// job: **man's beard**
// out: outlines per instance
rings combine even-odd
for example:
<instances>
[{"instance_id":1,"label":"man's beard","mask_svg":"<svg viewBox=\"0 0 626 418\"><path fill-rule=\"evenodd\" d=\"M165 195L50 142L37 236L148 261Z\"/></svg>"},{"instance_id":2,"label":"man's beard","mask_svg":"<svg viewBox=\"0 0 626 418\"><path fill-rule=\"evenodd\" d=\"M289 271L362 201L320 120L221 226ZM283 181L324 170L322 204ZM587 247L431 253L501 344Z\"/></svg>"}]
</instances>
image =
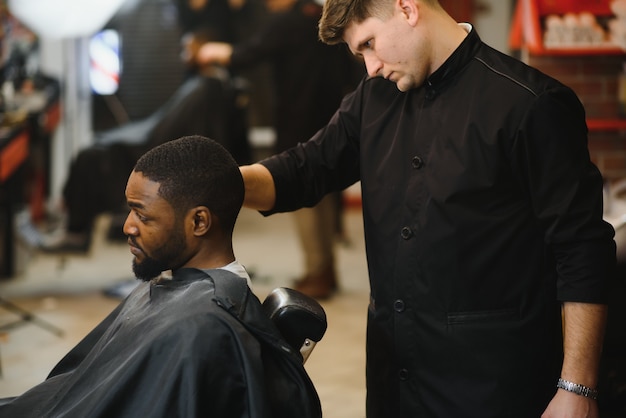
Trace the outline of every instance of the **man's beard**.
<instances>
[{"instance_id":1,"label":"man's beard","mask_svg":"<svg viewBox=\"0 0 626 418\"><path fill-rule=\"evenodd\" d=\"M133 271L137 279L147 282L158 276L164 271L173 269L178 267L179 262L178 258L186 246L185 236L178 224L173 230L179 232L173 232L172 237L161 247L153 251L154 258L145 254L144 261L138 262L135 257L132 262Z\"/></svg>"},{"instance_id":2,"label":"man's beard","mask_svg":"<svg viewBox=\"0 0 626 418\"><path fill-rule=\"evenodd\" d=\"M137 279L147 282L160 275L163 271L168 270L166 263L154 259L150 257L145 257L141 263L138 263L136 259L133 259L132 264L133 271Z\"/></svg>"}]
</instances>

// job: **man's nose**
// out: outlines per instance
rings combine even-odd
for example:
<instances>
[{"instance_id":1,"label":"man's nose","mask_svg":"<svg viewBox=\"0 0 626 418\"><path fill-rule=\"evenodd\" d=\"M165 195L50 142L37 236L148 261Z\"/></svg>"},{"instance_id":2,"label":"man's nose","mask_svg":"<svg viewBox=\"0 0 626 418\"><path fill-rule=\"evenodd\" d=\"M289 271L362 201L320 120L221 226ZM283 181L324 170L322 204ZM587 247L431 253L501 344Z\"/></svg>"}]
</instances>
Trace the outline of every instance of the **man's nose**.
<instances>
[{"instance_id":1,"label":"man's nose","mask_svg":"<svg viewBox=\"0 0 626 418\"><path fill-rule=\"evenodd\" d=\"M380 71L382 70L382 62L376 57L372 55L369 55L364 57L367 72L370 77L375 77L379 75L380 75Z\"/></svg>"},{"instance_id":2,"label":"man's nose","mask_svg":"<svg viewBox=\"0 0 626 418\"><path fill-rule=\"evenodd\" d=\"M123 226L123 233L128 236L135 235L136 235L137 231L137 229L132 220L132 212L129 212Z\"/></svg>"}]
</instances>

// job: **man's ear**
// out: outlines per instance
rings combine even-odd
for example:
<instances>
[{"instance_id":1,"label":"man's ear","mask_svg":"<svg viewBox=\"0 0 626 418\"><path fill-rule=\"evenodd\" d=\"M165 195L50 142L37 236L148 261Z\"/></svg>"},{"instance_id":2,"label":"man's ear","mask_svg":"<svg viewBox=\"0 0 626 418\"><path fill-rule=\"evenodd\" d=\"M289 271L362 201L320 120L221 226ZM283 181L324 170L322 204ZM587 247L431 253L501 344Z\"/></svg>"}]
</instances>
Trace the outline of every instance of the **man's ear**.
<instances>
[{"instance_id":1,"label":"man's ear","mask_svg":"<svg viewBox=\"0 0 626 418\"><path fill-rule=\"evenodd\" d=\"M396 4L399 9L401 13L409 24L413 26L417 23L419 16L419 9L416 0L397 0Z\"/></svg>"},{"instance_id":2,"label":"man's ear","mask_svg":"<svg viewBox=\"0 0 626 418\"><path fill-rule=\"evenodd\" d=\"M210 211L206 206L200 206L192 209L191 213L193 225L193 232L195 236L199 236L204 235L209 231L212 225L212 215Z\"/></svg>"}]
</instances>

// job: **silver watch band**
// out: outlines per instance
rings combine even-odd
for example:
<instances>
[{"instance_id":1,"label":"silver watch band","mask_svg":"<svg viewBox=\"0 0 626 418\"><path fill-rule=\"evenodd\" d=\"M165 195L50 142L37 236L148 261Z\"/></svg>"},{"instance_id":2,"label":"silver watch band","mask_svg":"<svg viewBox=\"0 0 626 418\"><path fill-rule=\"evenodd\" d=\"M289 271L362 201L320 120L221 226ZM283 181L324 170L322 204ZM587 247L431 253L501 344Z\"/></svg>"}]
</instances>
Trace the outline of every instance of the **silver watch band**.
<instances>
[{"instance_id":1,"label":"silver watch band","mask_svg":"<svg viewBox=\"0 0 626 418\"><path fill-rule=\"evenodd\" d=\"M575 383L559 378L557 385L557 388L559 388L576 394L596 400L598 395L598 391L583 385Z\"/></svg>"}]
</instances>

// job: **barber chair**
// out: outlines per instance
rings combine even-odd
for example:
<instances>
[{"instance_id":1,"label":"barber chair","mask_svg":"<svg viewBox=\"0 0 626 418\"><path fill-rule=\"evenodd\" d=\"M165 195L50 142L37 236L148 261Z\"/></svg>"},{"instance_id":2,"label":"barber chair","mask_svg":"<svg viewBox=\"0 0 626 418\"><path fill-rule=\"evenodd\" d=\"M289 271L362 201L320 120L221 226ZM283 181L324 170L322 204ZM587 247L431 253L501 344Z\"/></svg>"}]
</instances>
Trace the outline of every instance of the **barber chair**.
<instances>
[{"instance_id":1,"label":"barber chair","mask_svg":"<svg viewBox=\"0 0 626 418\"><path fill-rule=\"evenodd\" d=\"M317 343L321 340L327 328L326 312L316 300L293 289L281 287L273 290L265 299L262 304L265 311L288 343L295 349L300 351L305 363Z\"/></svg>"}]
</instances>

